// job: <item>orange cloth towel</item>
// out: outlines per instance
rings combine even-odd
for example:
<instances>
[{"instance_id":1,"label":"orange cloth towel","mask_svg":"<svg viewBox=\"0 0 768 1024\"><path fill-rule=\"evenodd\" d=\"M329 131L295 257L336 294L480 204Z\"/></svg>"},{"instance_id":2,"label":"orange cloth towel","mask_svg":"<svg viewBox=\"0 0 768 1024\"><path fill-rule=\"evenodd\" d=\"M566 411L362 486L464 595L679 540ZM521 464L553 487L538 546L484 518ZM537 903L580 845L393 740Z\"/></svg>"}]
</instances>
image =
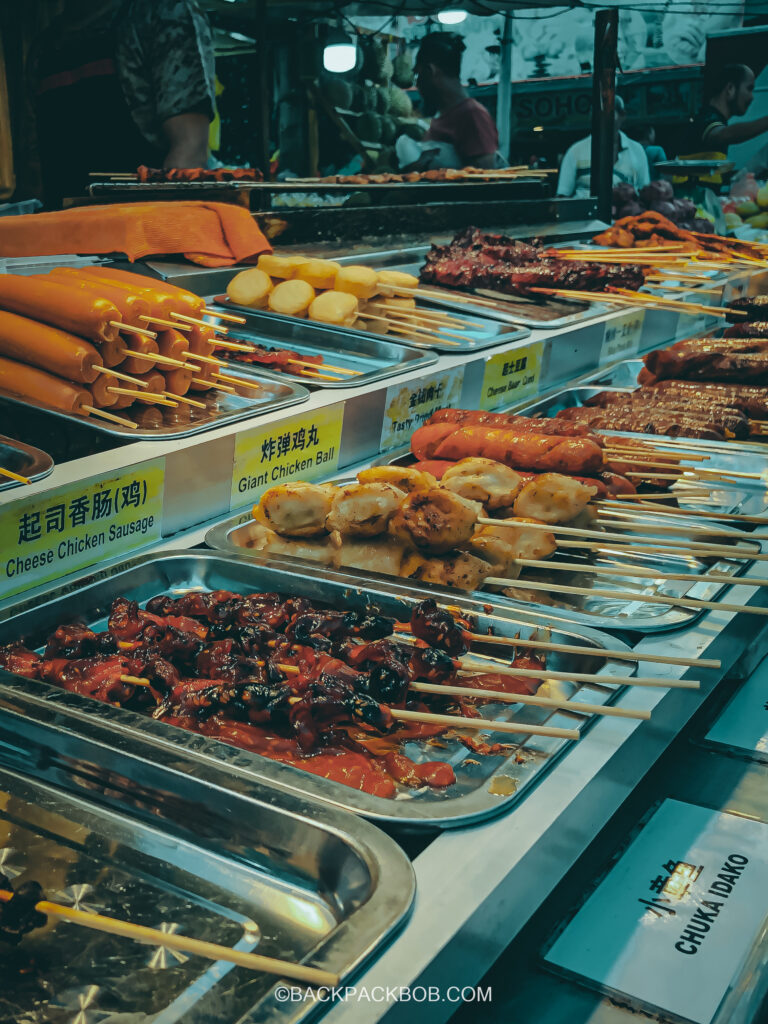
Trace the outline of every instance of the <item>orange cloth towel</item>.
<instances>
[{"instance_id":1,"label":"orange cloth towel","mask_svg":"<svg viewBox=\"0 0 768 1024\"><path fill-rule=\"evenodd\" d=\"M211 202L152 202L72 208L64 211L0 218L0 257L19 257L70 253L85 254L125 253L131 261L153 255L182 254L195 263L213 267L251 261L260 254L272 252L272 248L247 209L237 205Z\"/></svg>"}]
</instances>

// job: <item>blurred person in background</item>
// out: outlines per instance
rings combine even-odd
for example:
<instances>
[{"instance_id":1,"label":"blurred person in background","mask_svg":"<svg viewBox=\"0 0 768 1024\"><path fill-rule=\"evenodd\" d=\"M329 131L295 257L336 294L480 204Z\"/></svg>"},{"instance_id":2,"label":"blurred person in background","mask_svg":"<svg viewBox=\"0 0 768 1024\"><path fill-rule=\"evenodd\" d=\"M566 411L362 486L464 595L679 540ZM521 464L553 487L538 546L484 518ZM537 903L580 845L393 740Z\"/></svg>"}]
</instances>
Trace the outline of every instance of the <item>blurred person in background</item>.
<instances>
[{"instance_id":1,"label":"blurred person in background","mask_svg":"<svg viewBox=\"0 0 768 1024\"><path fill-rule=\"evenodd\" d=\"M660 162L666 161L667 157L663 147L656 144L656 137L655 128L650 124L646 124L641 131L638 140L644 149L648 163L650 176L651 180L656 180L660 177L660 173L656 169L656 164Z\"/></svg>"},{"instance_id":2,"label":"blurred person in background","mask_svg":"<svg viewBox=\"0 0 768 1024\"><path fill-rule=\"evenodd\" d=\"M434 115L422 143L423 158L418 162L420 166L461 168L467 166L490 168L502 166L504 162L497 154L499 140L496 126L488 110L479 102L469 97L460 79L461 69L461 56L465 48L462 37L454 33L435 32L427 35L422 39L415 62L416 86L424 101L425 114ZM429 143L437 144L430 149Z\"/></svg>"},{"instance_id":3,"label":"blurred person in background","mask_svg":"<svg viewBox=\"0 0 768 1024\"><path fill-rule=\"evenodd\" d=\"M628 137L621 129L625 119L625 108L622 98L615 95L613 185L628 183L638 190L650 182L650 176L648 162L643 146ZM591 195L591 155L592 139L590 135L575 143L565 152L560 168L557 189L557 196L583 198Z\"/></svg>"},{"instance_id":4,"label":"blurred person in background","mask_svg":"<svg viewBox=\"0 0 768 1024\"><path fill-rule=\"evenodd\" d=\"M754 98L755 76L751 68L742 64L728 64L716 70L709 80L706 102L691 123L686 152L686 156L726 156L730 145L750 140L768 131L768 115L754 120L728 124L732 118L746 114Z\"/></svg>"},{"instance_id":5,"label":"blurred person in background","mask_svg":"<svg viewBox=\"0 0 768 1024\"><path fill-rule=\"evenodd\" d=\"M58 206L65 196L83 195L91 171L134 171L140 164L165 167L201 167L207 164L209 125L215 115L215 81L213 43L209 22L197 0L69 0L62 14L37 41L32 56L38 143L46 206Z\"/></svg>"}]
</instances>

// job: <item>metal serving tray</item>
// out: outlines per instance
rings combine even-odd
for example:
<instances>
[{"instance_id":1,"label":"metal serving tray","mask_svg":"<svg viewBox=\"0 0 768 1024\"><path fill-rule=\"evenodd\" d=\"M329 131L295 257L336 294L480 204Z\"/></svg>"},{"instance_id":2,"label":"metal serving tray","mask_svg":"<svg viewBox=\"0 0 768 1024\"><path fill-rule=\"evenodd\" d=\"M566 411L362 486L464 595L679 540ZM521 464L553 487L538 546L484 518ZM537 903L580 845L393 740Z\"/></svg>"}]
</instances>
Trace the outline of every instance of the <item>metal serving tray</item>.
<instances>
[{"instance_id":1,"label":"metal serving tray","mask_svg":"<svg viewBox=\"0 0 768 1024\"><path fill-rule=\"evenodd\" d=\"M212 391L192 394L198 400L206 402L206 410L180 404L178 409L156 406L151 408L162 415L162 422L155 427L140 425L136 430L92 415L82 416L64 412L41 403L19 399L0 391L0 401L22 408L32 408L48 414L64 422L72 422L104 434L121 437L127 440L162 440L192 436L237 421L308 401L309 393L305 388L291 380L277 381L274 377L242 372L233 365L231 373L250 383L258 382L262 387L260 391L243 387L242 394L231 394L221 391ZM120 409L118 415L133 420L138 414L137 408Z\"/></svg>"},{"instance_id":2,"label":"metal serving tray","mask_svg":"<svg viewBox=\"0 0 768 1024\"><path fill-rule=\"evenodd\" d=\"M246 793L228 791L216 768L205 781L177 754L158 765L158 752L138 736L128 751L110 750L110 737L98 723L82 722L66 708L53 707L7 686L0 704L0 869L16 884L33 879L40 883L48 900L268 956L305 962L346 976L372 955L408 914L414 893L413 870L393 840L363 821L330 808L314 807L290 794L251 782ZM222 962L193 957L49 918L48 927L30 932L15 949L4 946L0 1018L16 1024L208 1024L214 1022L297 1024L311 1013L312 1001L279 1003L275 994L280 978Z\"/></svg>"},{"instance_id":3,"label":"metal serving tray","mask_svg":"<svg viewBox=\"0 0 768 1024\"><path fill-rule=\"evenodd\" d=\"M54 467L54 462L50 455L38 448L26 444L4 435L0 435L0 467L27 477L30 481L34 482L44 478L50 474ZM0 492L23 485L18 482L0 475Z\"/></svg>"},{"instance_id":4,"label":"metal serving tray","mask_svg":"<svg viewBox=\"0 0 768 1024\"><path fill-rule=\"evenodd\" d=\"M416 581L410 583L424 595L455 603L458 595L492 606L496 613L519 614L519 608L535 609L535 614L548 620L552 614L570 623L606 631L644 635L688 626L701 614L697 611L658 603L650 603L590 594L575 596L525 588L525 580L624 592L630 587L626 572L617 567L616 575L526 568L523 577L500 592L496 588L465 592ZM567 548L560 559L595 566L632 566L661 572L690 574L691 582L638 577L631 588L643 594L713 600L724 590L725 583L696 583L696 577L709 571L735 576L746 569L749 560L720 559L708 563L682 555L647 553L631 555L608 544L598 552L587 556ZM295 571L318 572L318 564L303 559L261 555L251 547L252 521L248 513L240 513L212 527L205 536L205 544L220 551L252 558L274 566L295 567ZM394 586L395 577L353 569L342 569L344 577L366 588L376 585ZM638 523L661 524L661 519L642 515L634 510ZM699 519L677 520L679 525L701 526ZM656 538L650 534L644 537L651 546ZM734 530L734 541L740 538L738 531Z\"/></svg>"},{"instance_id":5,"label":"metal serving tray","mask_svg":"<svg viewBox=\"0 0 768 1024\"><path fill-rule=\"evenodd\" d=\"M451 326L449 334L437 333L433 340L416 335L396 335L398 345L406 344L412 348L435 350L453 354L469 353L521 340L531 333L521 325L522 321L508 318L500 325L501 317L489 316L486 309L455 304L451 308L454 316L461 323L460 327ZM234 304L223 296L217 296L212 299L213 305L225 310L235 310L253 317L253 327L265 337L275 329L275 325L284 324L285 328L294 327L303 339L304 344L313 344L323 352L332 351L335 355L335 346L341 343L340 338L346 338L346 348L364 352L362 345L382 336L352 328L335 327L304 319L298 319ZM469 340L453 337L457 333ZM420 304L425 307L429 304L420 300ZM476 326L479 321L483 326Z\"/></svg>"},{"instance_id":6,"label":"metal serving tray","mask_svg":"<svg viewBox=\"0 0 768 1024\"><path fill-rule=\"evenodd\" d=\"M255 311L223 301L227 297L217 296L214 302L221 306L242 309L248 323L231 327L227 336L229 340L243 340L272 347L290 348L302 355L315 356L320 355L334 366L357 371L357 376L345 376L337 382L327 381L305 376L297 372L280 372L232 358L228 364L243 373L253 373L278 379L299 381L308 387L337 389L363 386L433 364L438 358L432 351L420 350L396 342L390 337L340 329L326 328L321 324L312 324L313 330L306 329L311 322L261 311L256 315ZM317 365L317 371L323 373L323 365ZM340 379L342 374L327 370Z\"/></svg>"},{"instance_id":7,"label":"metal serving tray","mask_svg":"<svg viewBox=\"0 0 768 1024\"><path fill-rule=\"evenodd\" d=\"M430 284L425 284L431 295L440 297L420 298L420 303L450 309L455 316L466 315L479 316L538 330L557 330L568 327L576 327L616 309L600 301L597 295L594 302L579 302L560 299L527 299L521 296L503 296L499 293L478 289L476 295L484 300L482 304L476 304L471 301L474 293L454 291ZM390 265L386 268L419 276L423 263L411 262ZM494 305L485 305L489 299Z\"/></svg>"},{"instance_id":8,"label":"metal serving tray","mask_svg":"<svg viewBox=\"0 0 768 1024\"><path fill-rule=\"evenodd\" d=\"M568 747L571 741L496 733L481 734L482 739L506 744L504 755L479 757L456 740L441 736L439 749L425 741L407 742L404 752L416 761L446 760L453 766L457 782L447 790L402 788L394 800L375 796L137 713L92 700L40 682L0 673L0 707L8 694L22 694L71 717L73 732L97 727L103 742L115 748L132 750L135 743L143 740L155 750L150 759L183 757L195 763L194 772L216 766L227 787L242 792L255 783L265 782L356 812L399 829L465 827L509 808ZM244 594L257 591L278 591L345 608L362 608L372 601L383 613L409 619L411 607L426 595L393 579L360 577L297 563L279 564L241 557L213 552L179 552L136 559L94 583L76 589L51 591L46 600L23 602L8 610L9 619L0 625L0 644L23 638L36 648L59 624L81 620L102 629L112 601L120 595L142 602L163 591L179 595L191 590L227 589ZM627 650L625 644L589 628L577 629L550 611L531 613L512 606L489 609L488 595L459 595L434 589L435 596L445 599L475 620L477 631L530 638L542 627L552 626L552 640L602 649ZM484 717L583 729L591 722L591 717L507 704L488 704L483 709ZM551 669L630 676L636 666L592 656L554 653L547 660ZM562 692L581 702L607 703L617 692L610 685L562 683ZM483 648L487 653L510 657L508 648Z\"/></svg>"},{"instance_id":9,"label":"metal serving tray","mask_svg":"<svg viewBox=\"0 0 768 1024\"><path fill-rule=\"evenodd\" d=\"M619 437L631 437L652 444L657 440L673 443L675 454L707 455L706 469L741 472L768 472L768 450L763 443L746 440L719 441L678 437L674 438L657 435L601 429L601 433ZM708 509L714 511L758 515L768 508L768 495L764 480L745 480L729 484L718 482L717 488L712 490L711 501L706 503L688 502L681 498L678 502L681 508ZM636 388L611 388L591 383L563 389L546 397L516 407L515 411L525 415L549 417L561 409L582 406L593 396L607 390L629 393ZM749 452L749 464L745 465L745 452ZM692 464L686 468L695 468Z\"/></svg>"}]
</instances>

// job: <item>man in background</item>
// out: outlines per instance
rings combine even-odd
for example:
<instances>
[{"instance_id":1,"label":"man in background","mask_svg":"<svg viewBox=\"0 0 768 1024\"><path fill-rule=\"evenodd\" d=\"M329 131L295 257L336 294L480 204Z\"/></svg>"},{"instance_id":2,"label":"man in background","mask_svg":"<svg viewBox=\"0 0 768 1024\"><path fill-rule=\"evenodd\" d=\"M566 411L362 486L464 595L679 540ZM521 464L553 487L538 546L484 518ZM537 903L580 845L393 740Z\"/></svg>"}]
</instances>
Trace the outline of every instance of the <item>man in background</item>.
<instances>
[{"instance_id":1,"label":"man in background","mask_svg":"<svg viewBox=\"0 0 768 1024\"><path fill-rule=\"evenodd\" d=\"M499 141L496 126L487 109L479 102L469 97L460 80L462 54L465 46L461 36L453 33L429 33L422 40L415 63L416 85L424 101L426 114L435 114L428 130L422 141L422 150L426 156L430 142L435 142L440 161L428 164L434 167L471 167L492 168L504 164L497 154Z\"/></svg>"},{"instance_id":2,"label":"man in background","mask_svg":"<svg viewBox=\"0 0 768 1024\"><path fill-rule=\"evenodd\" d=\"M642 145L629 138L621 129L625 119L625 107L622 99L618 95L615 97L613 185L626 182L631 184L638 190L650 182L650 177L647 157ZM590 135L575 143L566 151L561 164L557 188L557 195L567 197L587 197L591 195L591 154L592 140Z\"/></svg>"},{"instance_id":3,"label":"man in background","mask_svg":"<svg viewBox=\"0 0 768 1024\"><path fill-rule=\"evenodd\" d=\"M112 0L96 4L83 0L70 0L64 12L40 38L33 55L38 141L46 206L59 206L63 197L83 195L90 171L131 171L141 164L168 167L205 167L208 157L208 130L215 111L214 57L210 25L197 0Z\"/></svg>"},{"instance_id":4,"label":"man in background","mask_svg":"<svg viewBox=\"0 0 768 1024\"><path fill-rule=\"evenodd\" d=\"M755 76L751 68L742 64L730 64L717 69L710 79L706 102L692 122L687 143L686 156L726 156L730 145L750 140L768 131L768 116L745 122L729 124L731 118L745 115L754 98Z\"/></svg>"}]
</instances>

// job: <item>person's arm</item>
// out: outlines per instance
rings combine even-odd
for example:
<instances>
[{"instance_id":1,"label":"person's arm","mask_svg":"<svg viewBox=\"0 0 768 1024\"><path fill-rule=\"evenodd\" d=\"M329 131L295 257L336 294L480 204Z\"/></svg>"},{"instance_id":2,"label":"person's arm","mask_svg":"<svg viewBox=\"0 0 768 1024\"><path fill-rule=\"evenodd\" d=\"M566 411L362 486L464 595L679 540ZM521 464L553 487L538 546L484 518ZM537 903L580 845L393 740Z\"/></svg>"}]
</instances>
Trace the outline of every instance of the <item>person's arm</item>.
<instances>
[{"instance_id":1,"label":"person's arm","mask_svg":"<svg viewBox=\"0 0 768 1024\"><path fill-rule=\"evenodd\" d=\"M635 187L638 190L650 183L650 175L649 162L645 151L640 144L636 144L635 152L636 156Z\"/></svg>"},{"instance_id":2,"label":"person's arm","mask_svg":"<svg viewBox=\"0 0 768 1024\"><path fill-rule=\"evenodd\" d=\"M576 164L572 146L566 152L561 163L556 192L557 196L569 197L574 195L576 184Z\"/></svg>"},{"instance_id":3,"label":"person's arm","mask_svg":"<svg viewBox=\"0 0 768 1024\"><path fill-rule=\"evenodd\" d=\"M467 156L467 166L472 166L484 169L494 169L496 157L495 152L472 156Z\"/></svg>"},{"instance_id":4,"label":"person's arm","mask_svg":"<svg viewBox=\"0 0 768 1024\"><path fill-rule=\"evenodd\" d=\"M705 135L706 143L712 143L715 150L734 144L750 140L768 131L768 115L751 121L715 127Z\"/></svg>"},{"instance_id":5,"label":"person's arm","mask_svg":"<svg viewBox=\"0 0 768 1024\"><path fill-rule=\"evenodd\" d=\"M207 114L190 112L176 115L169 118L162 123L162 130L167 146L163 166L167 168L193 168L205 166L208 154L209 120Z\"/></svg>"}]
</instances>

